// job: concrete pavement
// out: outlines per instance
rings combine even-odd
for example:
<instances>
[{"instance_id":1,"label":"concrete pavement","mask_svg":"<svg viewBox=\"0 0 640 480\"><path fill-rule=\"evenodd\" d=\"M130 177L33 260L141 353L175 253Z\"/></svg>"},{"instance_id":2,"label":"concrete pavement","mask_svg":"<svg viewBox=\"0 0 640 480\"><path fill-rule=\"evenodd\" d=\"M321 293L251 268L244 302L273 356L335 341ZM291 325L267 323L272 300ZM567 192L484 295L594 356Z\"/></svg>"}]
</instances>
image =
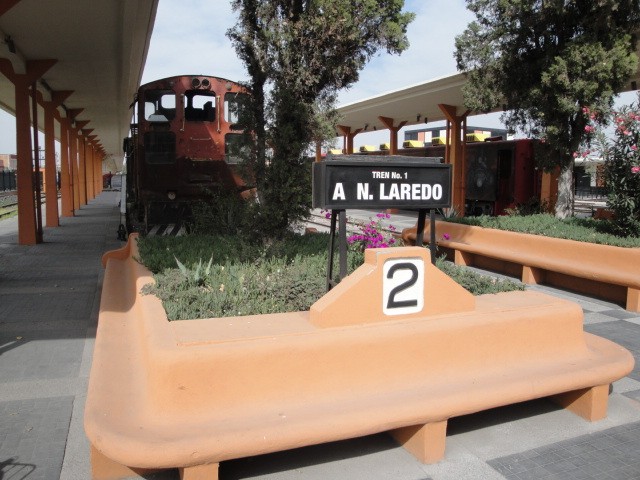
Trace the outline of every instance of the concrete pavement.
<instances>
[{"instance_id":1,"label":"concrete pavement","mask_svg":"<svg viewBox=\"0 0 640 480\"><path fill-rule=\"evenodd\" d=\"M82 427L83 410L97 320L103 271L100 260L103 251L121 246L115 235L119 221L116 193L109 192L83 206L74 218L61 218L61 227L44 229L44 243L33 246L17 246L17 218L0 221L0 473L0 478L15 480L89 479L88 445Z\"/></svg>"}]
</instances>

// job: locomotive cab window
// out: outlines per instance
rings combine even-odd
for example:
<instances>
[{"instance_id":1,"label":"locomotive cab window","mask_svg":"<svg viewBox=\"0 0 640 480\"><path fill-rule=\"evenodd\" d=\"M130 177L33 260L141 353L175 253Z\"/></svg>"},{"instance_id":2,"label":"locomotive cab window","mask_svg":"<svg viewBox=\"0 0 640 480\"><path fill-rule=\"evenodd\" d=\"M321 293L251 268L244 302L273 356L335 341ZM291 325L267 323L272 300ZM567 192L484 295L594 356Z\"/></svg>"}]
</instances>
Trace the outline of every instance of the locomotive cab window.
<instances>
[{"instance_id":1,"label":"locomotive cab window","mask_svg":"<svg viewBox=\"0 0 640 480\"><path fill-rule=\"evenodd\" d=\"M213 122L216 118L216 97L214 92L200 91L187 91L185 94L185 103L184 107L185 111L185 120L190 121L202 121Z\"/></svg>"},{"instance_id":2,"label":"locomotive cab window","mask_svg":"<svg viewBox=\"0 0 640 480\"><path fill-rule=\"evenodd\" d=\"M224 120L230 124L231 129L236 130L243 130L248 123L247 119L249 98L248 94L242 93L227 93L224 98Z\"/></svg>"},{"instance_id":3,"label":"locomotive cab window","mask_svg":"<svg viewBox=\"0 0 640 480\"><path fill-rule=\"evenodd\" d=\"M169 122L175 118L176 110L176 97L174 92L170 90L150 90L144 93L144 119L152 123Z\"/></svg>"}]
</instances>

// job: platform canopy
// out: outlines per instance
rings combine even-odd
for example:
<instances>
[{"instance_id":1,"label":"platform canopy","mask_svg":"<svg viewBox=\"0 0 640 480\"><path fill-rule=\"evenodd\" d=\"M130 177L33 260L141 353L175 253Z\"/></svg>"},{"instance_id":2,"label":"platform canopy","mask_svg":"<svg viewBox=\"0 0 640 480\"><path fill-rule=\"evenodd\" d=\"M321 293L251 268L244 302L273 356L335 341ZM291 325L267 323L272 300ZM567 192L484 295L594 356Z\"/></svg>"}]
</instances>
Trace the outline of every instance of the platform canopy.
<instances>
[{"instance_id":1,"label":"platform canopy","mask_svg":"<svg viewBox=\"0 0 640 480\"><path fill-rule=\"evenodd\" d=\"M339 125L350 128L352 132L359 129L368 132L387 128L379 117L385 117L393 120L395 126L403 122L408 126L446 120L444 112L439 108L438 104L445 104L456 108L461 115L467 110L463 102L462 87L466 81L465 73L458 73L452 75L430 80L417 84L384 93L368 98L339 106L338 111L340 115ZM623 91L637 90L640 80L640 71L627 82L627 87ZM342 131L337 135L343 135Z\"/></svg>"},{"instance_id":2,"label":"platform canopy","mask_svg":"<svg viewBox=\"0 0 640 480\"><path fill-rule=\"evenodd\" d=\"M158 0L0 0L0 57L10 60L16 73L24 72L27 62L38 60L56 60L37 83L46 100L51 91L73 91L58 109L64 117L67 110L80 111L75 120L88 122L84 128L90 129L107 157L111 156L118 166L122 163L122 140L128 133L131 116L129 108L142 76L156 14ZM10 113L15 114L14 86L4 75L0 75L0 108Z\"/></svg>"},{"instance_id":3,"label":"platform canopy","mask_svg":"<svg viewBox=\"0 0 640 480\"><path fill-rule=\"evenodd\" d=\"M392 91L351 103L339 106L338 111L340 115L339 125L348 126L351 130L360 129L367 131L386 129L385 125L378 117L384 117L393 119L395 123L406 122L407 126L446 119L438 104L444 104L463 107L462 87L466 81L465 75L462 73L427 81Z\"/></svg>"}]
</instances>

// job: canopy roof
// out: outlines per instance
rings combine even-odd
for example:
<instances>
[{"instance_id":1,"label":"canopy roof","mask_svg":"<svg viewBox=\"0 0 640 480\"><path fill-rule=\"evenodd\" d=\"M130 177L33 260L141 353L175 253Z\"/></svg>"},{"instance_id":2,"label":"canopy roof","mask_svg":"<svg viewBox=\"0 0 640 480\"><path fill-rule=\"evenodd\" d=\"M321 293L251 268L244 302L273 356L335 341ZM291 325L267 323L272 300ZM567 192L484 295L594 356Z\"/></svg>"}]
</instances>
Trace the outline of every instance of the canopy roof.
<instances>
[{"instance_id":1,"label":"canopy roof","mask_svg":"<svg viewBox=\"0 0 640 480\"><path fill-rule=\"evenodd\" d=\"M124 1L104 0L0 0L0 58L10 59L16 73L25 72L26 61L52 59L57 62L46 72L37 85L47 101L51 91L74 91L58 110L64 118L68 110L82 109L75 120L90 122L83 128L92 129L107 156L111 155L119 165L122 160L122 140L128 133L131 114L129 107L141 79L154 23L158 0L128 0ZM0 74L0 108L10 113L15 114L15 97L13 84ZM41 125L42 113L38 113Z\"/></svg>"},{"instance_id":2,"label":"canopy roof","mask_svg":"<svg viewBox=\"0 0 640 480\"><path fill-rule=\"evenodd\" d=\"M392 91L351 103L341 105L338 109L341 118L338 123L342 126L349 127L353 131L360 129L368 131L375 129L385 129L386 127L379 117L387 117L394 120L394 126L404 122L409 125L423 124L447 119L437 104L444 104L456 107L459 115L467 110L463 102L462 87L466 81L465 73L458 73L449 76L438 78ZM637 90L637 86L640 82L640 70L627 82L627 87L623 91Z\"/></svg>"}]
</instances>

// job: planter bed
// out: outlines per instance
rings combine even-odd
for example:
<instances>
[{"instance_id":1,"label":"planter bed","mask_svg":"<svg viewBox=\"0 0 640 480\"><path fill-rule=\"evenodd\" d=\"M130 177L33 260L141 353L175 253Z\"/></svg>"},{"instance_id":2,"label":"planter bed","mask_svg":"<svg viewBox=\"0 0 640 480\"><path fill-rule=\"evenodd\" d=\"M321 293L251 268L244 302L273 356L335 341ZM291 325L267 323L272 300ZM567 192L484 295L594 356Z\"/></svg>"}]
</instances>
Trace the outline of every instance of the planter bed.
<instances>
[{"instance_id":1,"label":"planter bed","mask_svg":"<svg viewBox=\"0 0 640 480\"><path fill-rule=\"evenodd\" d=\"M535 292L513 292L474 297L429 263L428 252L420 248L374 249L365 252L365 263L305 312L169 322L158 298L140 293L143 286L152 281L150 272L136 261L135 235L124 249L106 254L103 261L106 265L99 320L85 412L85 429L90 441L93 479L123 478L157 469L178 468L184 480L216 479L222 461L387 431L420 460L428 464L443 459L448 418L536 398L551 397L564 407L592 421L605 417L610 383L631 372L634 361L630 352L609 341L582 331L582 309L573 303ZM383 315L384 281L383 266L389 261L404 264L410 260L424 266L421 310L395 316Z\"/></svg>"},{"instance_id":2,"label":"planter bed","mask_svg":"<svg viewBox=\"0 0 640 480\"><path fill-rule=\"evenodd\" d=\"M436 221L436 234L438 248L457 264L480 267L516 277L528 284L546 284L591 295L623 305L629 311L640 312L640 248L624 248L486 228L441 221ZM403 231L402 239L409 244L415 243L416 231L414 227ZM429 225L425 229L424 239L429 239Z\"/></svg>"}]
</instances>

